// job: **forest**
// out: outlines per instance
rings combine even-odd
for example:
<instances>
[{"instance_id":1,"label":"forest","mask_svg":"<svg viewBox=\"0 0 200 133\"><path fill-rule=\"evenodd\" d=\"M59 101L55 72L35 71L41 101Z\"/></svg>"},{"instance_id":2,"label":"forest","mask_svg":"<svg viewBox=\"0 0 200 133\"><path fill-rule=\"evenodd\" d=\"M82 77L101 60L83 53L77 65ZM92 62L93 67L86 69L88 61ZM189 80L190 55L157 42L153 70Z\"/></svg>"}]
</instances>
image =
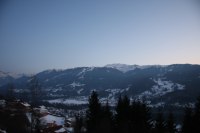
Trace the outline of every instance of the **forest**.
<instances>
[{"instance_id":1,"label":"forest","mask_svg":"<svg viewBox=\"0 0 200 133\"><path fill-rule=\"evenodd\" d=\"M127 96L119 96L117 104L115 110L111 110L108 103L104 106L100 103L97 92L92 92L89 98L89 103L85 118L78 115L76 117L76 123L74 129L74 133L80 133L84 131L82 129L85 125L87 133L179 133L177 132L184 133L200 133L200 98L198 98L194 108L190 107L189 106L185 107L185 111L180 128L177 128L177 124L174 116L173 111L169 112L167 118L164 118L162 110L159 110L155 118L153 118L151 114L151 110L148 106L144 101L135 100L131 102Z\"/></svg>"}]
</instances>

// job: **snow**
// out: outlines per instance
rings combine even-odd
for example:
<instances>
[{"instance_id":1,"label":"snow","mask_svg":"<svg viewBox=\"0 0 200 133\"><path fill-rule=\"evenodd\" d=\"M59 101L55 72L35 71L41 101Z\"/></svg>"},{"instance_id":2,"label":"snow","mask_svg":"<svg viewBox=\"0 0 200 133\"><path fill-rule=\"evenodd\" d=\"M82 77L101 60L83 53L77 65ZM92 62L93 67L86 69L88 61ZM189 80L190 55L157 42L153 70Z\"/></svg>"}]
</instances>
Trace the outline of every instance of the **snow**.
<instances>
[{"instance_id":1,"label":"snow","mask_svg":"<svg viewBox=\"0 0 200 133\"><path fill-rule=\"evenodd\" d=\"M125 73L125 72L136 69L138 65L130 65L115 63L117 64L109 64L104 67L111 68L112 68L116 69Z\"/></svg>"},{"instance_id":2,"label":"snow","mask_svg":"<svg viewBox=\"0 0 200 133\"><path fill-rule=\"evenodd\" d=\"M124 72L124 73L129 71L134 70L137 68L142 69L146 69L152 67L157 67L157 68L161 67L165 67L168 65L145 65L141 66L137 65L130 65L117 63L115 64L109 64L104 67L111 68L113 68L118 70Z\"/></svg>"},{"instance_id":3,"label":"snow","mask_svg":"<svg viewBox=\"0 0 200 133\"><path fill-rule=\"evenodd\" d=\"M52 115L47 115L45 116L40 118L40 121L42 125L47 125L49 123L55 123L57 125L64 125L65 121L65 118L63 117L59 117Z\"/></svg>"},{"instance_id":4,"label":"snow","mask_svg":"<svg viewBox=\"0 0 200 133\"><path fill-rule=\"evenodd\" d=\"M74 99L68 99L64 101L64 104L73 104L76 105L85 104L89 103L86 101L81 101Z\"/></svg>"},{"instance_id":5,"label":"snow","mask_svg":"<svg viewBox=\"0 0 200 133\"><path fill-rule=\"evenodd\" d=\"M54 131L57 133L61 133L67 131L63 128L59 128L61 129Z\"/></svg>"},{"instance_id":6,"label":"snow","mask_svg":"<svg viewBox=\"0 0 200 133\"><path fill-rule=\"evenodd\" d=\"M0 71L0 78L5 78L10 76L11 77L15 79L17 79L23 76L25 76L25 74L20 74L7 72Z\"/></svg>"},{"instance_id":7,"label":"snow","mask_svg":"<svg viewBox=\"0 0 200 133\"><path fill-rule=\"evenodd\" d=\"M176 127L177 131L180 132L182 128L183 127L179 124L177 124Z\"/></svg>"},{"instance_id":8,"label":"snow","mask_svg":"<svg viewBox=\"0 0 200 133\"><path fill-rule=\"evenodd\" d=\"M82 75L83 76L86 72L93 71L95 67L86 67L88 68L83 68L82 71L77 74L77 76L81 76Z\"/></svg>"},{"instance_id":9,"label":"snow","mask_svg":"<svg viewBox=\"0 0 200 133\"><path fill-rule=\"evenodd\" d=\"M62 72L64 70L62 69L49 69L44 71L45 73L58 72Z\"/></svg>"},{"instance_id":10,"label":"snow","mask_svg":"<svg viewBox=\"0 0 200 133\"><path fill-rule=\"evenodd\" d=\"M83 88L79 90L76 92L79 94L81 94L81 93L84 89Z\"/></svg>"},{"instance_id":11,"label":"snow","mask_svg":"<svg viewBox=\"0 0 200 133\"><path fill-rule=\"evenodd\" d=\"M74 82L69 85L70 86L73 88L78 87L85 86L85 84L82 84L78 82Z\"/></svg>"},{"instance_id":12,"label":"snow","mask_svg":"<svg viewBox=\"0 0 200 133\"><path fill-rule=\"evenodd\" d=\"M137 96L140 98L144 97L144 96L148 98L151 97L158 97L177 90L181 91L179 90L184 90L185 88L185 86L177 83L173 83L172 81L167 81L163 79L165 78L160 78L156 79L151 79L157 84L155 85L149 90L145 91L139 95Z\"/></svg>"},{"instance_id":13,"label":"snow","mask_svg":"<svg viewBox=\"0 0 200 133\"><path fill-rule=\"evenodd\" d=\"M27 103L20 103L26 107L30 107L31 105Z\"/></svg>"},{"instance_id":14,"label":"snow","mask_svg":"<svg viewBox=\"0 0 200 133\"><path fill-rule=\"evenodd\" d=\"M6 103L6 101L4 100L0 100L0 105L1 107L5 107Z\"/></svg>"},{"instance_id":15,"label":"snow","mask_svg":"<svg viewBox=\"0 0 200 133\"><path fill-rule=\"evenodd\" d=\"M3 78L10 76L7 74L9 73L2 72L0 70L0 77Z\"/></svg>"},{"instance_id":16,"label":"snow","mask_svg":"<svg viewBox=\"0 0 200 133\"><path fill-rule=\"evenodd\" d=\"M9 76L7 73L0 71L0 76L1 78L5 78L5 77Z\"/></svg>"},{"instance_id":17,"label":"snow","mask_svg":"<svg viewBox=\"0 0 200 133\"><path fill-rule=\"evenodd\" d=\"M129 91L130 87L129 87L124 90Z\"/></svg>"},{"instance_id":18,"label":"snow","mask_svg":"<svg viewBox=\"0 0 200 133\"><path fill-rule=\"evenodd\" d=\"M127 87L129 88L121 89L108 89L104 91L110 92L110 94L114 96L114 95L118 93L122 93L129 90L131 88Z\"/></svg>"},{"instance_id":19,"label":"snow","mask_svg":"<svg viewBox=\"0 0 200 133\"><path fill-rule=\"evenodd\" d=\"M60 87L51 91L54 92L62 91L62 88Z\"/></svg>"},{"instance_id":20,"label":"snow","mask_svg":"<svg viewBox=\"0 0 200 133\"><path fill-rule=\"evenodd\" d=\"M176 84L178 88L176 89L179 90L184 90L185 89L183 85L179 84Z\"/></svg>"},{"instance_id":21,"label":"snow","mask_svg":"<svg viewBox=\"0 0 200 133\"><path fill-rule=\"evenodd\" d=\"M156 108L161 107L165 105L165 102L160 102L156 104L152 104L148 106L150 107L155 107Z\"/></svg>"},{"instance_id":22,"label":"snow","mask_svg":"<svg viewBox=\"0 0 200 133\"><path fill-rule=\"evenodd\" d=\"M170 72L174 70L172 69L167 70Z\"/></svg>"},{"instance_id":23,"label":"snow","mask_svg":"<svg viewBox=\"0 0 200 133\"><path fill-rule=\"evenodd\" d=\"M63 86L65 84L57 84L56 87Z\"/></svg>"},{"instance_id":24,"label":"snow","mask_svg":"<svg viewBox=\"0 0 200 133\"><path fill-rule=\"evenodd\" d=\"M44 113L48 112L48 111L45 106L40 106L39 111L40 109L40 113Z\"/></svg>"},{"instance_id":25,"label":"snow","mask_svg":"<svg viewBox=\"0 0 200 133\"><path fill-rule=\"evenodd\" d=\"M84 76L83 75L78 78L80 79L84 79Z\"/></svg>"},{"instance_id":26,"label":"snow","mask_svg":"<svg viewBox=\"0 0 200 133\"><path fill-rule=\"evenodd\" d=\"M104 91L110 92L110 94L108 95L113 96L121 91L121 89L108 89Z\"/></svg>"},{"instance_id":27,"label":"snow","mask_svg":"<svg viewBox=\"0 0 200 133\"><path fill-rule=\"evenodd\" d=\"M60 99L48 100L46 101L52 104L56 103L60 103L68 105L76 105L87 104L88 103L87 99L82 99L84 98L80 99Z\"/></svg>"},{"instance_id":28,"label":"snow","mask_svg":"<svg viewBox=\"0 0 200 133\"><path fill-rule=\"evenodd\" d=\"M33 114L29 113L26 113L26 115L30 123L31 123L31 115Z\"/></svg>"},{"instance_id":29,"label":"snow","mask_svg":"<svg viewBox=\"0 0 200 133\"><path fill-rule=\"evenodd\" d=\"M126 90L122 89L121 88L120 93L122 93Z\"/></svg>"},{"instance_id":30,"label":"snow","mask_svg":"<svg viewBox=\"0 0 200 133\"><path fill-rule=\"evenodd\" d=\"M105 104L108 100L110 106L115 106L116 102L117 102L116 97L115 99L116 94L122 93L129 90L129 87L128 87L124 89L117 89L119 88L113 89L108 89L104 91L109 92L109 93L107 98L102 98L100 99L101 103Z\"/></svg>"},{"instance_id":31,"label":"snow","mask_svg":"<svg viewBox=\"0 0 200 133\"><path fill-rule=\"evenodd\" d=\"M67 132L72 133L73 132L73 128L72 127L68 127L70 128L67 128Z\"/></svg>"},{"instance_id":32,"label":"snow","mask_svg":"<svg viewBox=\"0 0 200 133\"><path fill-rule=\"evenodd\" d=\"M0 132L3 133L8 133L4 130L0 129Z\"/></svg>"}]
</instances>

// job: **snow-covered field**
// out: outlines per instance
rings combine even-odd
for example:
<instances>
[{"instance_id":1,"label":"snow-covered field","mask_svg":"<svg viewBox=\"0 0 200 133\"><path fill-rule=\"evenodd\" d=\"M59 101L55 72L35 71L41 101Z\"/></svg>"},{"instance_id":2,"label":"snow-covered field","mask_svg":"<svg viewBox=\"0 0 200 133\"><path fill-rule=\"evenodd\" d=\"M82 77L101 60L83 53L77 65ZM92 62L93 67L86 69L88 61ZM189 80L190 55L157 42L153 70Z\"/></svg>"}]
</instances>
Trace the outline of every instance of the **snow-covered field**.
<instances>
[{"instance_id":1,"label":"snow-covered field","mask_svg":"<svg viewBox=\"0 0 200 133\"><path fill-rule=\"evenodd\" d=\"M60 103L68 105L78 105L87 104L88 103L87 99L55 99L53 100L45 100L48 102L52 104L56 103Z\"/></svg>"},{"instance_id":2,"label":"snow-covered field","mask_svg":"<svg viewBox=\"0 0 200 133\"><path fill-rule=\"evenodd\" d=\"M69 86L73 87L72 88L84 86L86 84L82 84L78 82L74 82L69 85Z\"/></svg>"}]
</instances>

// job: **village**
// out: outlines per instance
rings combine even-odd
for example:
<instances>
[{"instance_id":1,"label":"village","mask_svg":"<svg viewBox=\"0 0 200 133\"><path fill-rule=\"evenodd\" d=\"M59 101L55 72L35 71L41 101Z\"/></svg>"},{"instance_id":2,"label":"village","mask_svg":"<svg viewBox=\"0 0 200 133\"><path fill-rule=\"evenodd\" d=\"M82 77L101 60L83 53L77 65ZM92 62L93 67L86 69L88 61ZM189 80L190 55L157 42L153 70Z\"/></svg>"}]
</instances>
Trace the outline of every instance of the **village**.
<instances>
[{"instance_id":1,"label":"village","mask_svg":"<svg viewBox=\"0 0 200 133\"><path fill-rule=\"evenodd\" d=\"M50 107L41 106L37 107L32 107L29 103L18 100L9 100L1 99L0 102L0 133L14 132L27 133L41 132L42 133L73 133L75 121L75 117L71 115L66 113L64 110ZM86 129L81 129L84 130Z\"/></svg>"}]
</instances>

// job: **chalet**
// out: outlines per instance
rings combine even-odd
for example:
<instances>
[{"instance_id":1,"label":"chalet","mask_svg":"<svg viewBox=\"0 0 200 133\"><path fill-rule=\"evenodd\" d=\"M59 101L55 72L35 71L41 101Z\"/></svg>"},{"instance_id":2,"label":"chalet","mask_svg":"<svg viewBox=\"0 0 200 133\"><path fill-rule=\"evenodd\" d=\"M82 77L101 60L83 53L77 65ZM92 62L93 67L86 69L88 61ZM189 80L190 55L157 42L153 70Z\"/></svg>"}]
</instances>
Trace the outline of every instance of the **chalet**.
<instances>
[{"instance_id":1,"label":"chalet","mask_svg":"<svg viewBox=\"0 0 200 133\"><path fill-rule=\"evenodd\" d=\"M48 115L49 113L45 106L41 106L38 108L34 108L34 112L40 117L42 117Z\"/></svg>"},{"instance_id":2,"label":"chalet","mask_svg":"<svg viewBox=\"0 0 200 133\"><path fill-rule=\"evenodd\" d=\"M4 100L0 100L0 108L4 108L6 105L6 101Z\"/></svg>"}]
</instances>

